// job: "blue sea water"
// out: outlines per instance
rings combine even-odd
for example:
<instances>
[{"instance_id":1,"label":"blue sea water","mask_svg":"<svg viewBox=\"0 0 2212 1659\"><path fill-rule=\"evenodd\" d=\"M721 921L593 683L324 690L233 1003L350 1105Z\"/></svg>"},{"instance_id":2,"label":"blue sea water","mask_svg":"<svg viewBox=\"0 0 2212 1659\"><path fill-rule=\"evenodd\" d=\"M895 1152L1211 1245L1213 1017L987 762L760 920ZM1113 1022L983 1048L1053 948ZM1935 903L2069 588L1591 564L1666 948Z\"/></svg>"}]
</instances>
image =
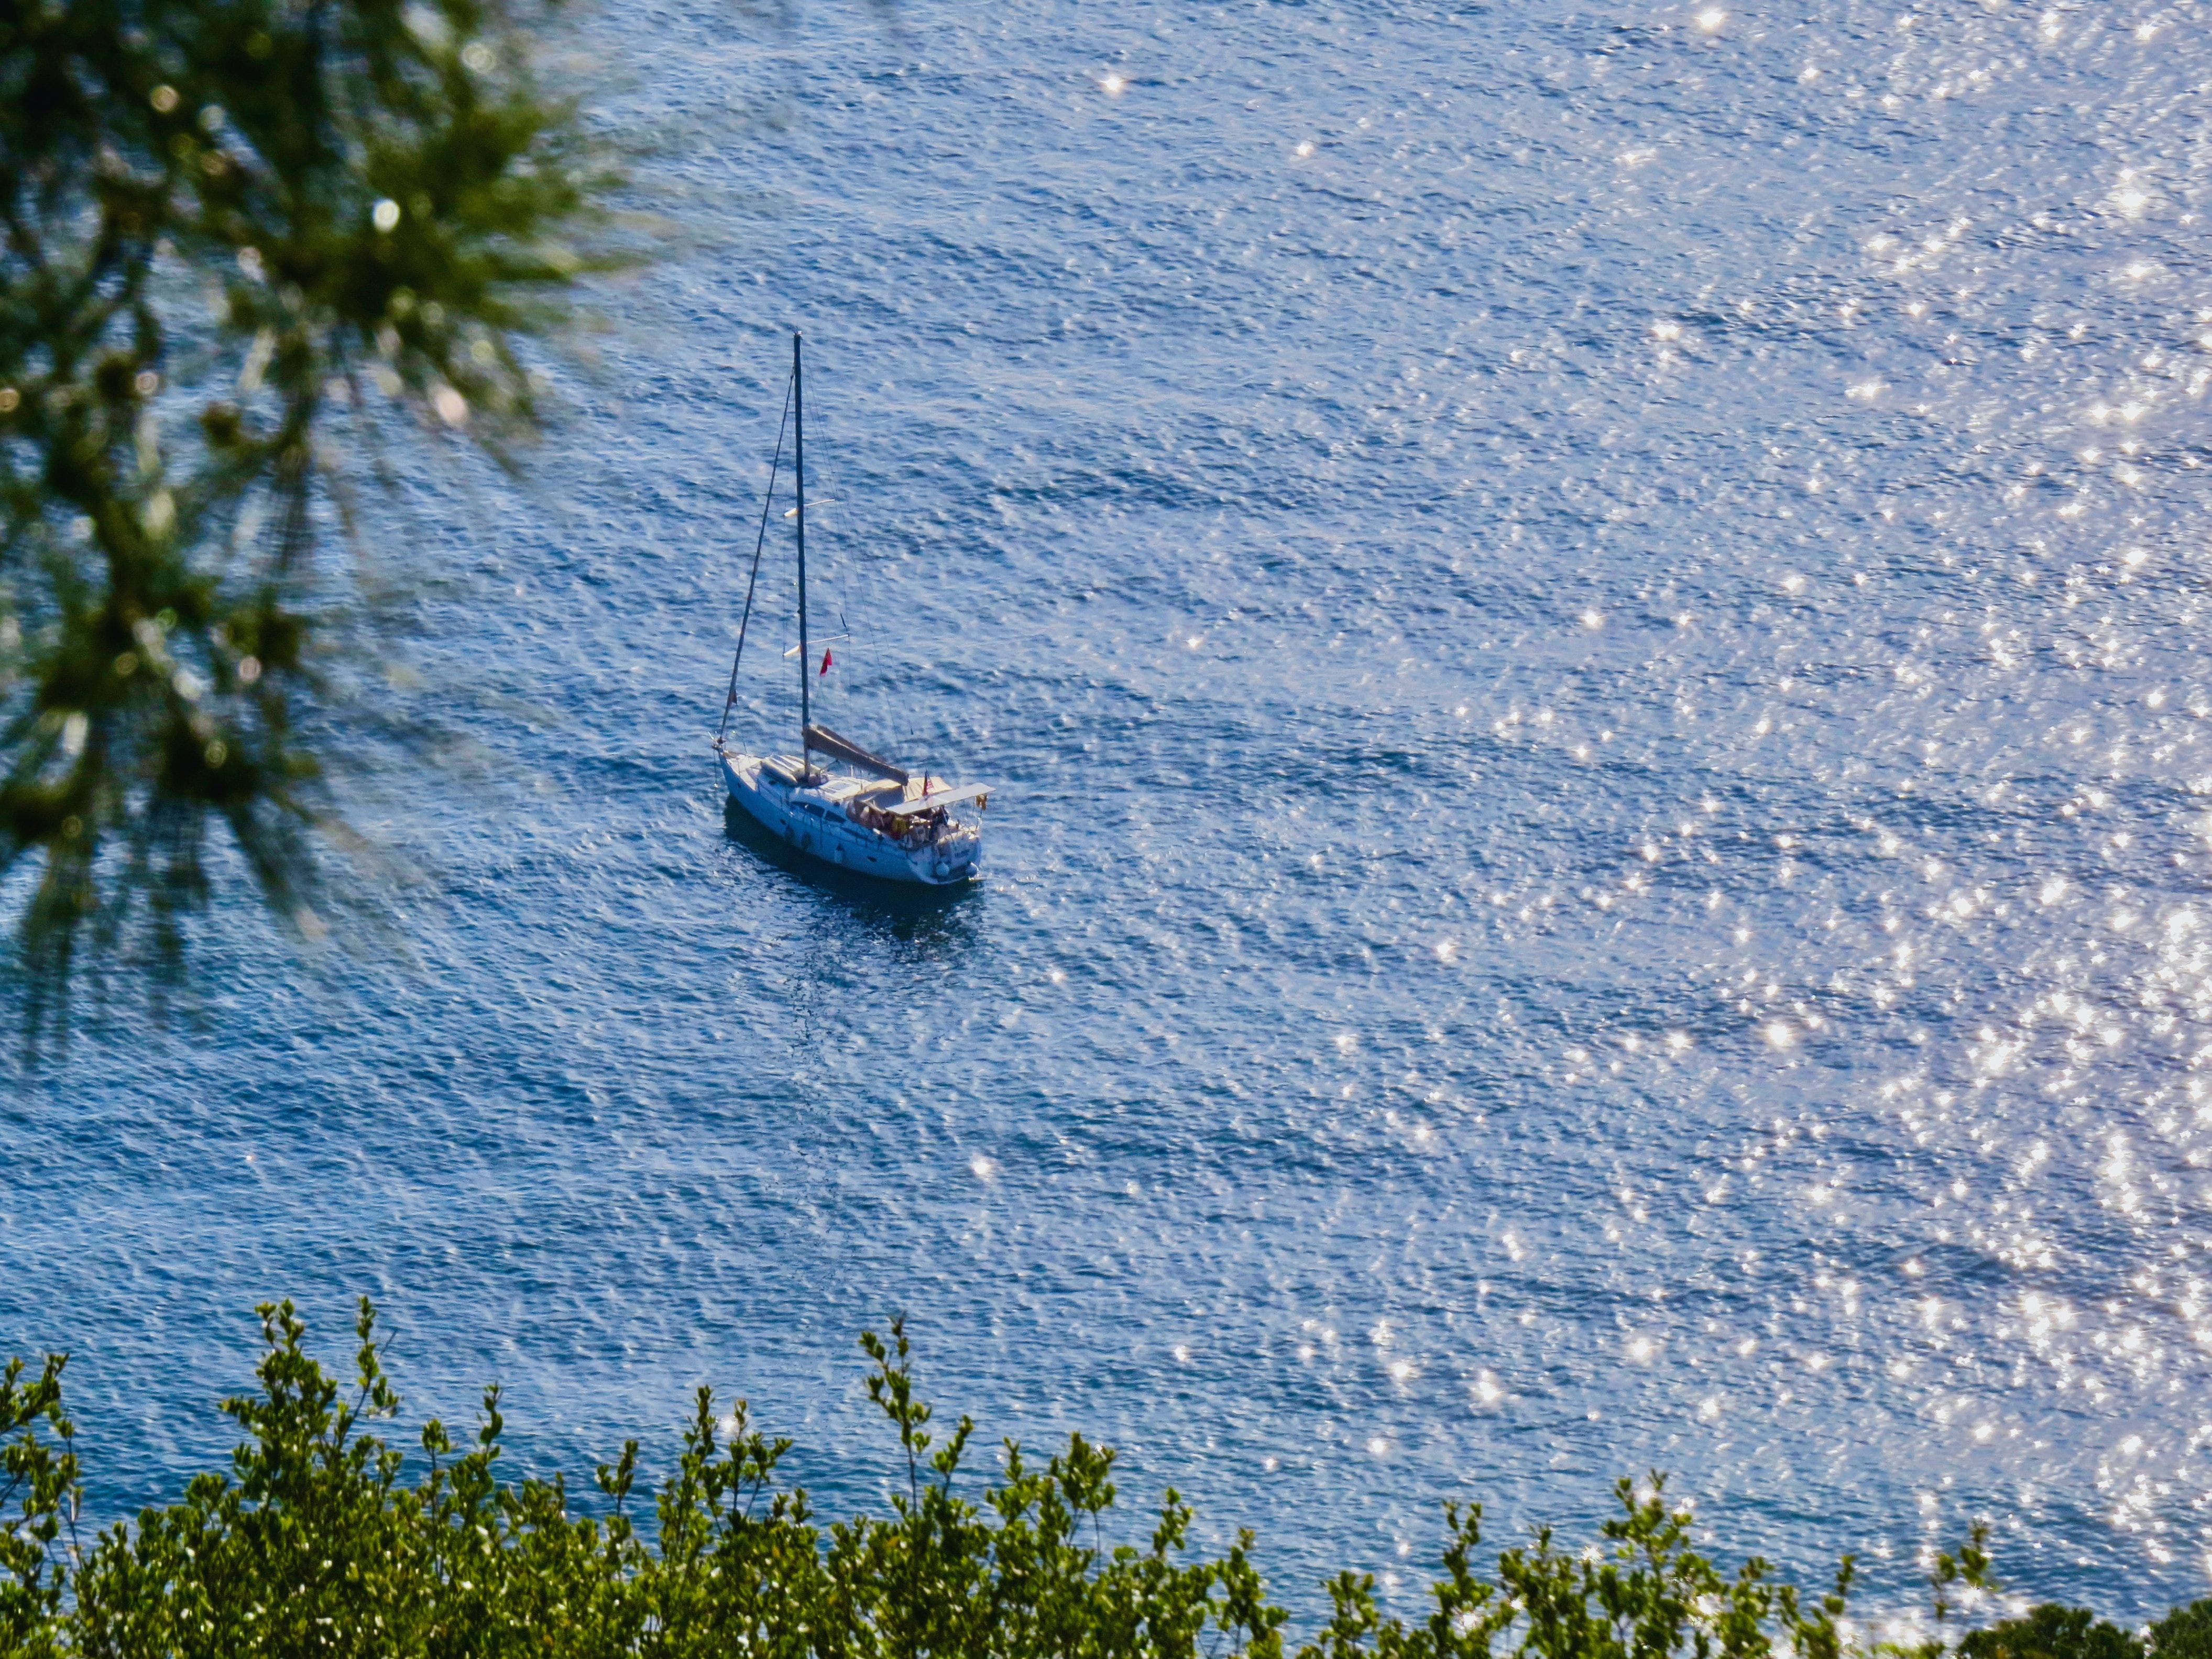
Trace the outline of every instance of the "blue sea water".
<instances>
[{"instance_id":1,"label":"blue sea water","mask_svg":"<svg viewBox=\"0 0 2212 1659\"><path fill-rule=\"evenodd\" d=\"M2212 1589L2212 753L2203 508L2212 363L2204 6L1961 4L939 4L763 15L695 0L611 5L574 25L666 253L599 298L607 324L520 484L413 461L382 538L420 586L399 667L465 737L421 771L373 768L349 795L371 854L333 875L392 891L389 930L304 953L228 902L201 945L191 1021L98 1020L0 1112L0 1348L65 1348L99 1505L166 1498L229 1443L213 1401L250 1374L256 1299L296 1297L336 1358L356 1295L380 1300L410 1406L466 1419L482 1382L503 1381L519 1462L578 1474L635 1431L665 1451L699 1382L747 1396L827 1509L879 1503L894 1448L862 1396L855 1334L906 1310L934 1398L1036 1446L1079 1427L1122 1447L1125 1502L1182 1489L1211 1542L1251 1524L1278 1592L1310 1609L1323 1571L1363 1566L1413 1612L1446 1498L1481 1498L1501 1541L1532 1519L1594 1522L1616 1476L1666 1468L1721 1548L1762 1550L1805 1579L1859 1549L1876 1610L1909 1606L1923 1552L1988 1516L2008 1585L2135 1618ZM810 542L830 723L944 773L994 781L986 880L948 903L900 902L791 866L727 820L709 754L794 327L809 337ZM794 726L788 541L771 541L736 729L762 744Z\"/></svg>"}]
</instances>

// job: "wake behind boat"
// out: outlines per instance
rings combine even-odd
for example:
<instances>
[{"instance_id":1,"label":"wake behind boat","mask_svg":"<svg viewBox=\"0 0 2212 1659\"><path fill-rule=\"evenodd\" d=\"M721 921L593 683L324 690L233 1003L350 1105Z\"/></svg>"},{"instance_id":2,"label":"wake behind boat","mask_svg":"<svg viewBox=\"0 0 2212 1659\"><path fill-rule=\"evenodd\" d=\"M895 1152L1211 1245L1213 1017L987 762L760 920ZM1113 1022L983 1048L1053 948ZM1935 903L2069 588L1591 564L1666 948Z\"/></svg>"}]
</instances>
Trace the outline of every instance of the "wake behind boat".
<instances>
[{"instance_id":1,"label":"wake behind boat","mask_svg":"<svg viewBox=\"0 0 2212 1659\"><path fill-rule=\"evenodd\" d=\"M721 724L714 742L729 799L763 827L798 850L836 866L894 881L944 887L972 879L978 874L987 785L951 785L927 771L903 768L813 721L811 708L814 670L807 633L803 387L800 337L795 333L786 415L793 435L796 507L800 726L798 753L755 755L727 744L727 728L753 605L782 446L781 428ZM836 774L817 763L817 758L845 769ZM827 673L830 659L826 652L820 672Z\"/></svg>"}]
</instances>

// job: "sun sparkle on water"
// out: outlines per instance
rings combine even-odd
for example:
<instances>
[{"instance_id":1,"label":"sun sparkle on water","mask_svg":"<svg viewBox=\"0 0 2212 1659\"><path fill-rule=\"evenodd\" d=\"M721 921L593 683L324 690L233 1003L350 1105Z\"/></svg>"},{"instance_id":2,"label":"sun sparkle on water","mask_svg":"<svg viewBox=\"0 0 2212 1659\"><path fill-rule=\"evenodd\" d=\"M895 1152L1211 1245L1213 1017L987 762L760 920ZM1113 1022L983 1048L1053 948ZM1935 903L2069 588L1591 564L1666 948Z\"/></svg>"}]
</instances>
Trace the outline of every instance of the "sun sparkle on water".
<instances>
[{"instance_id":1,"label":"sun sparkle on water","mask_svg":"<svg viewBox=\"0 0 2212 1659\"><path fill-rule=\"evenodd\" d=\"M1721 6L1659 13L1631 33L1569 7L1415 12L947 9L923 44L824 13L797 58L702 3L586 19L635 126L665 137L692 240L606 295L612 325L523 490L422 471L401 481L440 576L410 664L482 758L375 782L367 811L411 869L407 963L346 955L324 984L227 912L203 974L207 1036L97 1042L0 1132L0 1158L58 1200L0 1229L0 1321L21 1346L76 1349L121 1455L110 1510L162 1497L205 1447L169 1342L238 1375L252 1332L222 1316L295 1288L332 1331L373 1285L414 1335L413 1395L461 1412L495 1375L543 1466L581 1469L714 1380L808 1449L818 1498L872 1494L878 1442L847 1396L853 1334L909 1310L939 1401L1039 1443L1073 1426L1125 1446L1124 1492L1186 1490L1206 1527L1258 1526L1276 1583L1427 1547L1438 1498L1477 1494L1502 1527L1600 1504L1559 1471L1672 1469L1703 1519L1811 1578L1863 1524L1872 1630L1917 1595L1917 1553L1984 1508L2019 1516L2007 1582L2130 1618L2208 1588L2212 1262L2201 1223L2212 1161L2212 717L2203 504L2212 367L2185 111L2212 70L2206 34L2086 9L1841 4L1808 32ZM945 910L904 910L787 868L728 830L701 746L723 695L790 323L809 336L808 466L836 475L815 568L875 634L823 690L833 726L995 783L987 881ZM789 664L748 661L736 716L763 740L791 729Z\"/></svg>"}]
</instances>

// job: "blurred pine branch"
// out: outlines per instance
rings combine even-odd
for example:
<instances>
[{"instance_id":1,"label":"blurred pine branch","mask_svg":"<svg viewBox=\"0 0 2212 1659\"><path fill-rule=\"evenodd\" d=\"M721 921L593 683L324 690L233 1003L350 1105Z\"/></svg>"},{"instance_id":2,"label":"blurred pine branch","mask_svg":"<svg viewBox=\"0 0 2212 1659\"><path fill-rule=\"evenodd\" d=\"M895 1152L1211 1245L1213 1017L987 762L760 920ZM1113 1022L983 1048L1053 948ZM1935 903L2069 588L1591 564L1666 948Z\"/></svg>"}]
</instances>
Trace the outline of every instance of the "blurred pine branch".
<instances>
[{"instance_id":1,"label":"blurred pine branch","mask_svg":"<svg viewBox=\"0 0 2212 1659\"><path fill-rule=\"evenodd\" d=\"M331 668L336 615L356 575L333 528L356 523L349 464L388 441L462 442L507 465L538 426L543 385L527 355L572 329L576 279L625 261L635 241L605 209L618 180L568 98L548 90L534 65L552 0L26 0L0 9L0 861L29 988L30 1035L66 1024L70 988L87 969L119 962L173 984L184 969L186 921L210 898L210 836L228 836L274 915L305 936L320 933L316 854L334 823L331 713L359 692Z\"/></svg>"}]
</instances>

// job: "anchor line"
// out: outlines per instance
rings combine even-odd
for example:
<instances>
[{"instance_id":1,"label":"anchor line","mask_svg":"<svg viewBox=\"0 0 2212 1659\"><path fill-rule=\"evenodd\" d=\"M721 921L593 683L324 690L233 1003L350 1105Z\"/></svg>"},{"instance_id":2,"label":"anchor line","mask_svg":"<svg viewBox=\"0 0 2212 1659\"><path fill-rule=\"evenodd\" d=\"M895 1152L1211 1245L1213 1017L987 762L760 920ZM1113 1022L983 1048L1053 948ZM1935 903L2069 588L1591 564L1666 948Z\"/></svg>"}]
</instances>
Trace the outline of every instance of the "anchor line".
<instances>
[{"instance_id":1,"label":"anchor line","mask_svg":"<svg viewBox=\"0 0 2212 1659\"><path fill-rule=\"evenodd\" d=\"M749 581L747 595L726 696L716 740L717 750L723 746L729 713L734 702L738 674L764 547L765 530L773 501L773 494L780 465L781 444L788 425L793 381L787 380L787 396L772 463Z\"/></svg>"}]
</instances>

